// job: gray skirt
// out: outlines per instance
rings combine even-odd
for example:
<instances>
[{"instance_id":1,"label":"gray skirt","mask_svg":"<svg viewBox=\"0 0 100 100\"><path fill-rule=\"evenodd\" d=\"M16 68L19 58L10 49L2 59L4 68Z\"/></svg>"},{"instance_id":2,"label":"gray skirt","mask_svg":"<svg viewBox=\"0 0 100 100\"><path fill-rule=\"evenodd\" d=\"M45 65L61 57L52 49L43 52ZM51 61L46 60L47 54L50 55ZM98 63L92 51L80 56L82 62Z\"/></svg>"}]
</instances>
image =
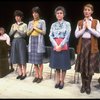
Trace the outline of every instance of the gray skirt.
<instances>
[{"instance_id":1,"label":"gray skirt","mask_svg":"<svg viewBox=\"0 0 100 100\"><path fill-rule=\"evenodd\" d=\"M14 40L13 38L11 49L11 63L16 64L26 64L27 62L27 57L28 59L27 52L27 48L26 41L22 38L15 38Z\"/></svg>"},{"instance_id":2,"label":"gray skirt","mask_svg":"<svg viewBox=\"0 0 100 100\"><path fill-rule=\"evenodd\" d=\"M31 44L30 42L29 46L31 48L29 53L28 51L28 55L29 57L28 62L34 64L42 64L43 62L43 53L37 53L38 43L38 36L31 36L31 41L30 39Z\"/></svg>"}]
</instances>

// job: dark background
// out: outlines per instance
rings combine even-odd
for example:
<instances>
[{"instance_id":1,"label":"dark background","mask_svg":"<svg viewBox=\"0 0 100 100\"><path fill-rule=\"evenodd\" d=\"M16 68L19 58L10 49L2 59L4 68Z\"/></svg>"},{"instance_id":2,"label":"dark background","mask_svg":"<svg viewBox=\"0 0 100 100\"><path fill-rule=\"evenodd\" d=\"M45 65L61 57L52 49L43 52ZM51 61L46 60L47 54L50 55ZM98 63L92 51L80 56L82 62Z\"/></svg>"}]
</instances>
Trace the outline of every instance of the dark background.
<instances>
[{"instance_id":1,"label":"dark background","mask_svg":"<svg viewBox=\"0 0 100 100\"><path fill-rule=\"evenodd\" d=\"M4 0L0 1L0 26L3 26L6 30L8 35L12 22L13 23L14 23L14 19L13 12L18 9L23 11L24 15L24 22L28 24L28 23L32 18L31 9L36 6L39 6L41 10L42 14L42 18L46 21L47 31L46 35L45 36L45 42L47 46L51 45L49 39L49 35L48 37L49 33L50 27L53 22L56 21L55 15L54 14L54 10L57 6L61 6L65 7L66 11L66 13L65 20L69 21L71 24L72 31L71 32L70 41L69 43L70 47L74 47L75 49L76 45L76 40L74 34L74 33L76 26L78 20L83 18L83 8L84 4L89 3L93 4L94 8L94 10L93 17L99 19L100 21L100 2L98 1L75 1L70 0L66 1L68 0L63 1L65 0L61 0L53 1L54 0L46 1L41 0L39 1L37 0L33 1L35 0L29 1L30 0L24 1L2 1ZM27 42L28 44L28 38L26 38Z\"/></svg>"}]
</instances>

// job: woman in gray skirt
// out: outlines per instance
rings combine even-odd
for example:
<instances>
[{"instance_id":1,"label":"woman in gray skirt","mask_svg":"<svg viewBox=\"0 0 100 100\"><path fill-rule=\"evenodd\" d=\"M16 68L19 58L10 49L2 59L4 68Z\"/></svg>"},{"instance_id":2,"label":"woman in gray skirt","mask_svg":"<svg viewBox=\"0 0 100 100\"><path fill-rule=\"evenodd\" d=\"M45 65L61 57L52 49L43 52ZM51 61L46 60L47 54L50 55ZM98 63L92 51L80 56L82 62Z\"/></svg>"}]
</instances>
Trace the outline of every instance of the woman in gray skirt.
<instances>
[{"instance_id":1,"label":"woman in gray skirt","mask_svg":"<svg viewBox=\"0 0 100 100\"><path fill-rule=\"evenodd\" d=\"M50 62L50 67L56 69L56 81L55 88L57 88L62 89L64 86L64 81L66 73L66 70L71 69L70 58L68 46L71 29L71 26L69 22L64 20L65 12L65 11L64 7L60 6L58 6L55 10L55 14L57 19L58 20L51 25L50 34L49 33L50 40L52 44L52 48Z\"/></svg>"},{"instance_id":2,"label":"woman in gray skirt","mask_svg":"<svg viewBox=\"0 0 100 100\"><path fill-rule=\"evenodd\" d=\"M34 82L40 83L43 79L42 73L43 71L43 54L45 51L44 38L43 34L44 36L46 32L46 25L44 20L42 19L40 19L40 8L38 7L34 7L33 9L32 7L32 12L33 20L29 22L28 26L28 30L27 33L29 36L29 44L28 48L29 60L28 59L29 63L35 64L34 65L35 73L35 77L33 81Z\"/></svg>"},{"instance_id":3,"label":"woman in gray skirt","mask_svg":"<svg viewBox=\"0 0 100 100\"><path fill-rule=\"evenodd\" d=\"M17 10L14 12L15 20L16 22L13 24L12 25L9 33L10 37L13 37L14 38L12 42L11 49L11 63L14 64L18 64L18 76L15 78L22 80L26 78L26 70L27 56L27 47L26 42L24 38L26 36L27 30L27 24L25 24L22 20L23 16L23 12L19 10Z\"/></svg>"}]
</instances>

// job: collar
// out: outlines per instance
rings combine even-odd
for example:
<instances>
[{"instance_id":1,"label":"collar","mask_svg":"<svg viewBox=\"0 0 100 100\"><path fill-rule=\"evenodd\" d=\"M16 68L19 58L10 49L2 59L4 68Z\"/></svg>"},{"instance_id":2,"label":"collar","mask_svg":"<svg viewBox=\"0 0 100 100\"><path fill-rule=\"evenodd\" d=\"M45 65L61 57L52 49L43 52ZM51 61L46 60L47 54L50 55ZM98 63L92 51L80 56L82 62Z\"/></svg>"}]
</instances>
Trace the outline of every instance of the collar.
<instances>
[{"instance_id":1,"label":"collar","mask_svg":"<svg viewBox=\"0 0 100 100\"><path fill-rule=\"evenodd\" d=\"M91 21L94 19L91 17L89 17L88 20ZM86 18L84 18L84 21L86 21Z\"/></svg>"},{"instance_id":2,"label":"collar","mask_svg":"<svg viewBox=\"0 0 100 100\"><path fill-rule=\"evenodd\" d=\"M16 24L18 25L22 25L24 23L22 22L17 22Z\"/></svg>"},{"instance_id":3,"label":"collar","mask_svg":"<svg viewBox=\"0 0 100 100\"><path fill-rule=\"evenodd\" d=\"M56 21L60 24L61 24L65 21L63 20L59 21Z\"/></svg>"}]
</instances>

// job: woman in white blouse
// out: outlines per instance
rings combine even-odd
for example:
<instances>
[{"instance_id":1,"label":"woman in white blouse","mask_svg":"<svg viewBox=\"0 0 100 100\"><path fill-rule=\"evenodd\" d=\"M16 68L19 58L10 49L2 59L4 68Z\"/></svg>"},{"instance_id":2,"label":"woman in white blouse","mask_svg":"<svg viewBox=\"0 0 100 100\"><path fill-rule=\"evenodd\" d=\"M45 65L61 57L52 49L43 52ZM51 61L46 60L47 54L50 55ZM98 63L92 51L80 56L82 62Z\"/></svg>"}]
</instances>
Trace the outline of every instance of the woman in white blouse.
<instances>
[{"instance_id":1,"label":"woman in white blouse","mask_svg":"<svg viewBox=\"0 0 100 100\"><path fill-rule=\"evenodd\" d=\"M100 61L99 57L98 40L97 40L100 36L100 25L99 20L95 19L92 18L93 10L93 6L90 4L86 4L84 7L83 11L84 15L84 19L79 21L78 20L77 26L75 32L75 37L76 37L78 41L77 48L77 54L78 54L75 67L76 72L80 72L81 73L82 85L80 92L82 93L86 92L88 94L92 93L91 92L91 86L90 88L92 77L96 71L98 74L100 70Z\"/></svg>"},{"instance_id":2,"label":"woman in white blouse","mask_svg":"<svg viewBox=\"0 0 100 100\"><path fill-rule=\"evenodd\" d=\"M14 25L13 23L10 30L9 35L14 37L13 42L12 40L12 44L11 48L12 46L11 51L11 63L14 64L18 64L18 76L15 78L18 79L22 80L26 78L26 70L27 56L27 49L26 40L23 38L26 36L27 30L27 24L22 21L23 16L23 12L19 10L16 10L14 13L16 23L15 21Z\"/></svg>"}]
</instances>

